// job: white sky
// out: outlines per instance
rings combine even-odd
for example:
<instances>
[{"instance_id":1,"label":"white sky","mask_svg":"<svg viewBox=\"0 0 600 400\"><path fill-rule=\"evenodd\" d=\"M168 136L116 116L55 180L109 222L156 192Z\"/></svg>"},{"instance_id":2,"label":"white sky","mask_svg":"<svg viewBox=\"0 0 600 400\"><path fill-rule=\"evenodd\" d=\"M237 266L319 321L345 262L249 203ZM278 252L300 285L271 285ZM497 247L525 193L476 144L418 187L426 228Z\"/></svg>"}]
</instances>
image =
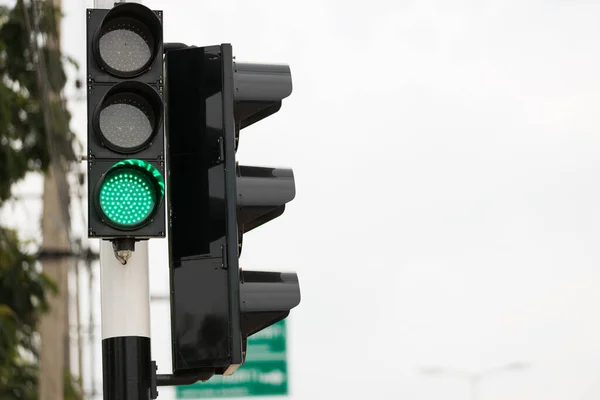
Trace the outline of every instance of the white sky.
<instances>
[{"instance_id":1,"label":"white sky","mask_svg":"<svg viewBox=\"0 0 600 400\"><path fill-rule=\"evenodd\" d=\"M570 0L485 2L481 1L203 1L147 0L144 4L164 11L165 40L200 45L232 43L238 61L290 63L295 89L278 114L243 131L238 156L241 163L293 167L298 194L282 217L244 236L243 268L297 271L301 279L302 301L289 318L290 399L467 399L469 385L452 377L424 377L416 371L421 366L440 365L474 371L515 361L532 363L526 371L501 373L482 382L479 399L550 400L596 399L600 397L600 245L600 113L600 3ZM85 76L85 9L92 1L64 0L63 51L79 60ZM153 351L162 372L170 371L169 316L167 303L152 306ZM151 292L163 294L169 290L165 240L151 242ZM72 102L73 128L83 139L86 134L86 102ZM161 400L173 398L171 391L161 388Z\"/></svg>"}]
</instances>

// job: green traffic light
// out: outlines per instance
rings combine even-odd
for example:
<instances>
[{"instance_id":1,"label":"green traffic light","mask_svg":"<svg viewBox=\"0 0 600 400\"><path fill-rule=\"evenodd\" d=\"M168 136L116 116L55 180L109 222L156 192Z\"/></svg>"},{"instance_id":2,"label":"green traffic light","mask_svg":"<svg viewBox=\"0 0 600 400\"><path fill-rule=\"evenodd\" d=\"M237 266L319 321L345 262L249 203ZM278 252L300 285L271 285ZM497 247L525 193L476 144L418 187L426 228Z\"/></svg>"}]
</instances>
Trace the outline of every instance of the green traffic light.
<instances>
[{"instance_id":1,"label":"green traffic light","mask_svg":"<svg viewBox=\"0 0 600 400\"><path fill-rule=\"evenodd\" d=\"M125 160L114 165L106 174L100 185L98 193L98 204L101 211L105 215L106 222L114 226L126 229L134 229L144 224L152 217L157 206L161 201L164 194L164 180L158 170L147 162L139 160Z\"/></svg>"}]
</instances>

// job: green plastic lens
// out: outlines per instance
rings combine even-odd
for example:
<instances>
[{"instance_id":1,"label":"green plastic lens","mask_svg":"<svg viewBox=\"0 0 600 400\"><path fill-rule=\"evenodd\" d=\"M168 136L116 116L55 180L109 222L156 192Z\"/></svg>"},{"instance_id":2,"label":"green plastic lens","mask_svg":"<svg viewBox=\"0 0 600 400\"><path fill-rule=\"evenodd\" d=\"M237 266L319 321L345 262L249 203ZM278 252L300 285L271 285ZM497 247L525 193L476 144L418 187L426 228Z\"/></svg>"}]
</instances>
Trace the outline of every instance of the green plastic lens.
<instances>
[{"instance_id":1,"label":"green plastic lens","mask_svg":"<svg viewBox=\"0 0 600 400\"><path fill-rule=\"evenodd\" d=\"M127 162L118 163L109 170L101 184L98 195L100 208L107 219L114 225L133 228L146 222L152 215L157 203L161 200L164 193L164 181L156 169L149 164L139 160L127 160Z\"/></svg>"}]
</instances>

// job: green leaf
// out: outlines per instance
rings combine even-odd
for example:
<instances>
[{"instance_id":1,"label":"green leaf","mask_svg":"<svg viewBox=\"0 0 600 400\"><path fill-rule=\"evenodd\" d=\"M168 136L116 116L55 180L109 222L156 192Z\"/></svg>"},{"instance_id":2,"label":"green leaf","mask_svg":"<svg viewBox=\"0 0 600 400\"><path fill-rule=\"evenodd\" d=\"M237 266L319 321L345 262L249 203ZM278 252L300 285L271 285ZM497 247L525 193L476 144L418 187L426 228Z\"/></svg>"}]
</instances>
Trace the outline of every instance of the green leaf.
<instances>
[{"instance_id":1,"label":"green leaf","mask_svg":"<svg viewBox=\"0 0 600 400\"><path fill-rule=\"evenodd\" d=\"M16 319L18 318L16 314L8 305L4 304L0 304L0 317L10 317Z\"/></svg>"}]
</instances>

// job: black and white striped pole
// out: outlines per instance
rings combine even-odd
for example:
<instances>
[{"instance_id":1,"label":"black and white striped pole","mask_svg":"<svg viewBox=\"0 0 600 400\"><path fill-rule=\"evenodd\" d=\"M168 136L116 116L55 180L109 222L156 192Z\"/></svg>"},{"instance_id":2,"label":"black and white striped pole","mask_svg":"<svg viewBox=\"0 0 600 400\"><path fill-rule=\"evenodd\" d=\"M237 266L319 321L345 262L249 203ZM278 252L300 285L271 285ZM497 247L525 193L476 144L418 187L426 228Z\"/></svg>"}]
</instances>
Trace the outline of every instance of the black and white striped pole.
<instances>
[{"instance_id":1,"label":"black and white striped pole","mask_svg":"<svg viewBox=\"0 0 600 400\"><path fill-rule=\"evenodd\" d=\"M102 336L103 394L105 400L146 400L151 398L150 392L152 375L151 366L150 321L149 273L148 262L148 241L138 242L125 266L115 256L111 241L102 240L100 251L101 280Z\"/></svg>"}]
</instances>

